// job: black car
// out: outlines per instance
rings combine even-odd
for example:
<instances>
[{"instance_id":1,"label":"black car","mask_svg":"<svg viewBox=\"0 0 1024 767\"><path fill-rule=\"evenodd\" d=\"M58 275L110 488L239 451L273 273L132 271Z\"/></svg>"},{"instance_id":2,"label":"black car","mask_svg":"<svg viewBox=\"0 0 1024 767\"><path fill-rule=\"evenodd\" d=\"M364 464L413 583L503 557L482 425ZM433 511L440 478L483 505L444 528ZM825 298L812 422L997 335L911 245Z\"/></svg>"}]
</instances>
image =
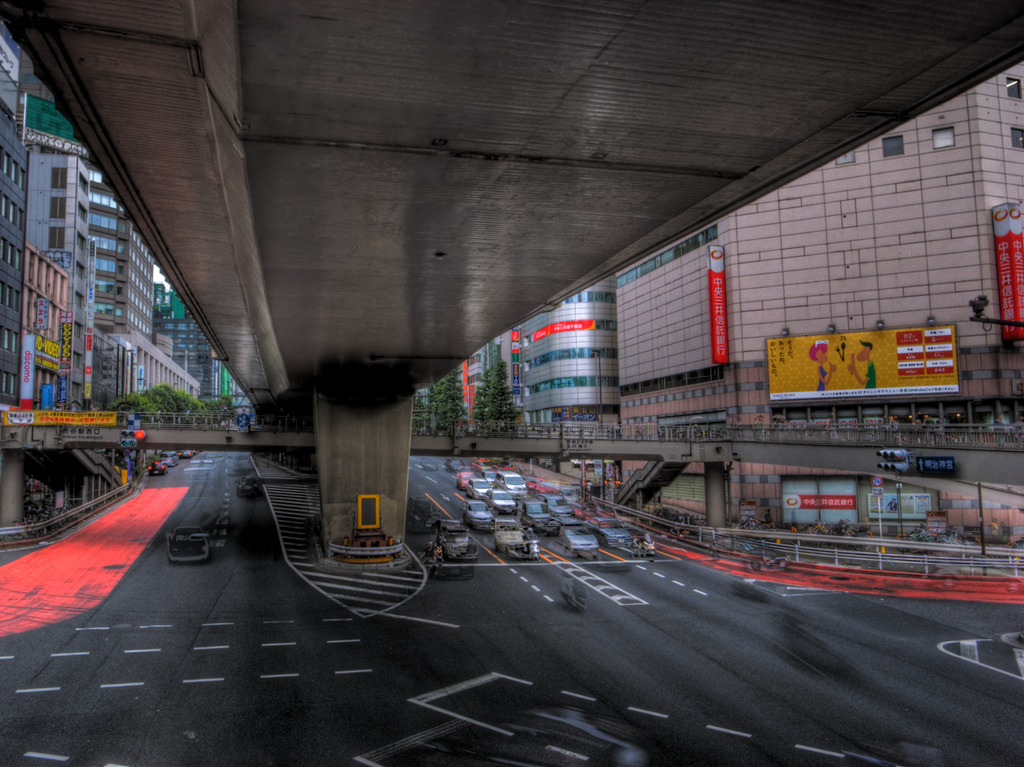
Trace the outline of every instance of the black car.
<instances>
[{"instance_id":1,"label":"black car","mask_svg":"<svg viewBox=\"0 0 1024 767\"><path fill-rule=\"evenodd\" d=\"M210 553L207 533L198 527L178 527L167 534L168 558L170 562L202 562L209 559Z\"/></svg>"},{"instance_id":2,"label":"black car","mask_svg":"<svg viewBox=\"0 0 1024 767\"><path fill-rule=\"evenodd\" d=\"M238 480L236 491L238 496L245 497L255 497L259 495L259 480L255 477L246 477Z\"/></svg>"},{"instance_id":3,"label":"black car","mask_svg":"<svg viewBox=\"0 0 1024 767\"><path fill-rule=\"evenodd\" d=\"M150 475L167 475L167 466L162 460L155 460L147 466L147 473Z\"/></svg>"}]
</instances>

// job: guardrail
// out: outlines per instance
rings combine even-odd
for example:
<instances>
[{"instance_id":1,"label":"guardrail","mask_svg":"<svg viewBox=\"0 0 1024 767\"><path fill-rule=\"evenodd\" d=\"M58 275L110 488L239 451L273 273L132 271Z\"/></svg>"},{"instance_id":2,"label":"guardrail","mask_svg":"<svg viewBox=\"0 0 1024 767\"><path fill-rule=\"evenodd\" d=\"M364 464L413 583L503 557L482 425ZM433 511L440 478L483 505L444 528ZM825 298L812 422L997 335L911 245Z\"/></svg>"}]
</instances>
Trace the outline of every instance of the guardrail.
<instances>
[{"instance_id":1,"label":"guardrail","mask_svg":"<svg viewBox=\"0 0 1024 767\"><path fill-rule=\"evenodd\" d=\"M0 528L0 547L6 547L11 544L23 545L26 541L43 540L85 519L132 492L135 484L127 484L85 503L72 508L65 512L38 523L11 526Z\"/></svg>"}]
</instances>

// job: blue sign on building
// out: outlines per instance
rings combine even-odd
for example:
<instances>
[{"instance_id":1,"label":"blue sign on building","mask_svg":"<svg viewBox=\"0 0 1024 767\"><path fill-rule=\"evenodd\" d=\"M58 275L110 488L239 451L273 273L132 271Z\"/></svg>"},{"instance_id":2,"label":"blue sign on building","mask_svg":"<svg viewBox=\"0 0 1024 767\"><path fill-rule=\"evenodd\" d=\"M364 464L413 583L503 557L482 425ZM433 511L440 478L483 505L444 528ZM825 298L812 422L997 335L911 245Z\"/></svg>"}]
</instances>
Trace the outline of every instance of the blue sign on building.
<instances>
[{"instance_id":1,"label":"blue sign on building","mask_svg":"<svg viewBox=\"0 0 1024 767\"><path fill-rule=\"evenodd\" d=\"M920 473L927 474L952 474L956 472L955 463L955 458L952 456L918 456L916 459L917 468Z\"/></svg>"}]
</instances>

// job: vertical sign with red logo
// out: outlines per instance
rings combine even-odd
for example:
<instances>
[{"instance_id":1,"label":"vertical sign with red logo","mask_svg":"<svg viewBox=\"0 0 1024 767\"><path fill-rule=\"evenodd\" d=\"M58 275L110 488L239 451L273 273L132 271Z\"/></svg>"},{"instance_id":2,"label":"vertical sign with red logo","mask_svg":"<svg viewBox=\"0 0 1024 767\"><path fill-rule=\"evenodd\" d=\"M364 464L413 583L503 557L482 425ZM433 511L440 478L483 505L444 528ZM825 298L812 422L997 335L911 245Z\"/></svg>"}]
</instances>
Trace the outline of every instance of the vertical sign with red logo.
<instances>
[{"instance_id":1,"label":"vertical sign with red logo","mask_svg":"<svg viewBox=\"0 0 1024 767\"><path fill-rule=\"evenodd\" d=\"M1001 320L1017 322L1024 321L1024 230L1020 208L1017 203L1006 203L993 208L993 221L997 266L997 277ZM1004 326L1001 327L1003 341L1024 340L1024 327Z\"/></svg>"},{"instance_id":2,"label":"vertical sign with red logo","mask_svg":"<svg viewBox=\"0 0 1024 767\"><path fill-rule=\"evenodd\" d=\"M521 370L520 366L521 362L520 330L518 327L511 330L512 391L514 404L521 407Z\"/></svg>"},{"instance_id":3,"label":"vertical sign with red logo","mask_svg":"<svg viewBox=\"0 0 1024 767\"><path fill-rule=\"evenodd\" d=\"M19 373L20 383L20 409L25 410L32 410L34 403L34 360L36 341L36 337L34 333L23 332L22 337L21 364Z\"/></svg>"},{"instance_id":4,"label":"vertical sign with red logo","mask_svg":"<svg viewBox=\"0 0 1024 767\"><path fill-rule=\"evenodd\" d=\"M723 364L729 362L724 261L724 252L722 246L712 245L708 247L708 288L711 336L712 363Z\"/></svg>"}]
</instances>

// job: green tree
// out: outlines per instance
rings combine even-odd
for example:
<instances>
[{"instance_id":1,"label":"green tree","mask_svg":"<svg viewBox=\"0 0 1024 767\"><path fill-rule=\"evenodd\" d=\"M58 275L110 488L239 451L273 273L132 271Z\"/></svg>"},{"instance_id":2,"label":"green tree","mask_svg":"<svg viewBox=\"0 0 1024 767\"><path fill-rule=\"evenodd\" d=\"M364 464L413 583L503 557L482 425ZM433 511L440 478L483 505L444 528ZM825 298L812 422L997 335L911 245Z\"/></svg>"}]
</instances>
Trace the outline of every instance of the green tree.
<instances>
[{"instance_id":1,"label":"green tree","mask_svg":"<svg viewBox=\"0 0 1024 767\"><path fill-rule=\"evenodd\" d=\"M492 423L501 423L508 425L515 423L519 414L514 402L511 388L508 382L507 364L502 360L498 360L496 364L487 369L484 373L481 385L477 391L475 409L475 416L477 420Z\"/></svg>"},{"instance_id":2,"label":"green tree","mask_svg":"<svg viewBox=\"0 0 1024 767\"><path fill-rule=\"evenodd\" d=\"M434 422L435 428L443 433L454 434L457 424L465 418L465 413L461 387L459 379L459 370L451 371L429 389L429 410Z\"/></svg>"}]
</instances>

